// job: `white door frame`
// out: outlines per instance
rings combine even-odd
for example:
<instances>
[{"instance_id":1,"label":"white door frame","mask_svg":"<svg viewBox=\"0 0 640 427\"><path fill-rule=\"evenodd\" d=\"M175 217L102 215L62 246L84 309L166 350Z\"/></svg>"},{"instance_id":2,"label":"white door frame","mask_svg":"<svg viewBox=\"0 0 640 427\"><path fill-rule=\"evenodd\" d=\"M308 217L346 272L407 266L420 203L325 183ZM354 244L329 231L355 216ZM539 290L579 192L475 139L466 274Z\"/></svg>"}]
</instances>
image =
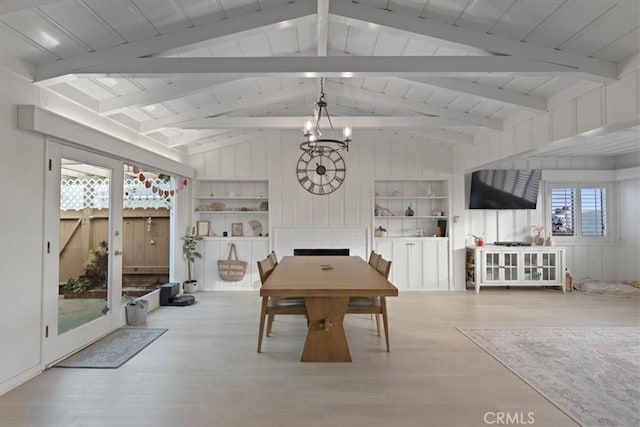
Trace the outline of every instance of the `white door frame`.
<instances>
[{"instance_id":1,"label":"white door frame","mask_svg":"<svg viewBox=\"0 0 640 427\"><path fill-rule=\"evenodd\" d=\"M44 218L45 247L43 267L43 297L42 316L43 326L42 359L43 367L50 366L59 360L109 333L124 324L124 309L121 302L122 284L122 255L115 255L122 252L123 166L123 162L110 157L66 145L48 137L46 142L45 173ZM107 314L75 329L58 336L58 296L60 228L59 224L61 161L62 157L77 160L106 168L111 171L110 182L109 242L108 299L107 303L110 310Z\"/></svg>"}]
</instances>

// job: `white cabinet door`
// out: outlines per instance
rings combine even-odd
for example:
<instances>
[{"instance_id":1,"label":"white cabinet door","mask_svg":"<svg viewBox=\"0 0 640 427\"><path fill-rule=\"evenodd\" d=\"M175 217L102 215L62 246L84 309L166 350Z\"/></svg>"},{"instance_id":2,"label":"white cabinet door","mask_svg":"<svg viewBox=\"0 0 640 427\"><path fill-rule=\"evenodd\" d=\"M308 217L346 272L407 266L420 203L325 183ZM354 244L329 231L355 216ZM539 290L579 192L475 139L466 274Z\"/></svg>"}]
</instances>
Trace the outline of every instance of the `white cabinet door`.
<instances>
[{"instance_id":1,"label":"white cabinet door","mask_svg":"<svg viewBox=\"0 0 640 427\"><path fill-rule=\"evenodd\" d=\"M523 281L543 284L550 284L561 283L562 276L561 274L561 258L559 251L553 250L548 251L523 252Z\"/></svg>"},{"instance_id":2,"label":"white cabinet door","mask_svg":"<svg viewBox=\"0 0 640 427\"><path fill-rule=\"evenodd\" d=\"M519 281L518 275L519 269L519 253L515 251L514 252L504 251L486 251L482 253L482 283L515 283Z\"/></svg>"},{"instance_id":3,"label":"white cabinet door","mask_svg":"<svg viewBox=\"0 0 640 427\"><path fill-rule=\"evenodd\" d=\"M430 290L449 290L449 272L448 241L443 239L436 240L424 240L422 243L422 266L423 288Z\"/></svg>"},{"instance_id":4,"label":"white cabinet door","mask_svg":"<svg viewBox=\"0 0 640 427\"><path fill-rule=\"evenodd\" d=\"M402 239L392 241L392 264L391 271L393 284L400 289L411 290L418 290L423 288L422 277L422 246L420 241Z\"/></svg>"}]
</instances>

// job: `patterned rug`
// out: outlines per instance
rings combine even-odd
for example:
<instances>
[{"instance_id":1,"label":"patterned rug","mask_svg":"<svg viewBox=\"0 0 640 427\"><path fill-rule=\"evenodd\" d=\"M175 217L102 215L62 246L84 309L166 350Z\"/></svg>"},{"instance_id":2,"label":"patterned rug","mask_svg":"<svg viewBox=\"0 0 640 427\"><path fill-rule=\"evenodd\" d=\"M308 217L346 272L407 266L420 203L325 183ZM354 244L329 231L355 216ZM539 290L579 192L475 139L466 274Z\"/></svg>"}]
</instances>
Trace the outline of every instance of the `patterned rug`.
<instances>
[{"instance_id":1,"label":"patterned rug","mask_svg":"<svg viewBox=\"0 0 640 427\"><path fill-rule=\"evenodd\" d=\"M458 329L506 367L512 371L565 413L583 426L640 426L640 327L585 327L577 328Z\"/></svg>"},{"instance_id":2,"label":"patterned rug","mask_svg":"<svg viewBox=\"0 0 640 427\"><path fill-rule=\"evenodd\" d=\"M167 329L135 328L121 328L112 333L79 352L67 358L55 365L55 367L74 368L118 368L156 339L167 331Z\"/></svg>"}]
</instances>

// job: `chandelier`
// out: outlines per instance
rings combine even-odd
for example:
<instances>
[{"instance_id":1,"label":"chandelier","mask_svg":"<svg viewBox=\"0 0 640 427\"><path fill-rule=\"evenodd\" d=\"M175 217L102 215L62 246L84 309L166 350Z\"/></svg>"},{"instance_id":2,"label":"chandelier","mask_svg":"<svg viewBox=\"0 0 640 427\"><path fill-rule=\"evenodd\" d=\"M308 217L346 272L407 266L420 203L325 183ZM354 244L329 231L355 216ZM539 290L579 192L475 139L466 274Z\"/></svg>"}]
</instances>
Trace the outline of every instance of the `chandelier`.
<instances>
[{"instance_id":1,"label":"chandelier","mask_svg":"<svg viewBox=\"0 0 640 427\"><path fill-rule=\"evenodd\" d=\"M343 140L327 138L322 138L322 134L320 130L320 122L324 113L332 130L334 129L327 108L327 103L324 98L324 78L320 78L320 95L318 100L315 104L313 116L313 120L307 120L304 127L303 132L306 140L300 144L300 149L311 154L321 151L340 151L344 150L348 151L352 133L351 128L347 126L343 130Z\"/></svg>"}]
</instances>

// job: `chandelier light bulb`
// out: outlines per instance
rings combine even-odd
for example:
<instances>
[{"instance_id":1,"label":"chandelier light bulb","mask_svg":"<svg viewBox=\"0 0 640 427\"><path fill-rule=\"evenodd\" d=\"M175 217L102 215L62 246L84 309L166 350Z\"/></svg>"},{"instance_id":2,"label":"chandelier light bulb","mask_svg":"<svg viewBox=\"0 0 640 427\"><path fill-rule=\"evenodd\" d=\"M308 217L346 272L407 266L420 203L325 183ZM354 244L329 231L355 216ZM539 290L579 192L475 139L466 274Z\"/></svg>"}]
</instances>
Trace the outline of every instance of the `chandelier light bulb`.
<instances>
[{"instance_id":1,"label":"chandelier light bulb","mask_svg":"<svg viewBox=\"0 0 640 427\"><path fill-rule=\"evenodd\" d=\"M304 128L305 133L311 133L312 127L313 126L311 120L307 120L305 123Z\"/></svg>"},{"instance_id":2,"label":"chandelier light bulb","mask_svg":"<svg viewBox=\"0 0 640 427\"><path fill-rule=\"evenodd\" d=\"M352 133L352 129L348 126L343 129L343 138L346 142L347 141L351 140Z\"/></svg>"}]
</instances>

